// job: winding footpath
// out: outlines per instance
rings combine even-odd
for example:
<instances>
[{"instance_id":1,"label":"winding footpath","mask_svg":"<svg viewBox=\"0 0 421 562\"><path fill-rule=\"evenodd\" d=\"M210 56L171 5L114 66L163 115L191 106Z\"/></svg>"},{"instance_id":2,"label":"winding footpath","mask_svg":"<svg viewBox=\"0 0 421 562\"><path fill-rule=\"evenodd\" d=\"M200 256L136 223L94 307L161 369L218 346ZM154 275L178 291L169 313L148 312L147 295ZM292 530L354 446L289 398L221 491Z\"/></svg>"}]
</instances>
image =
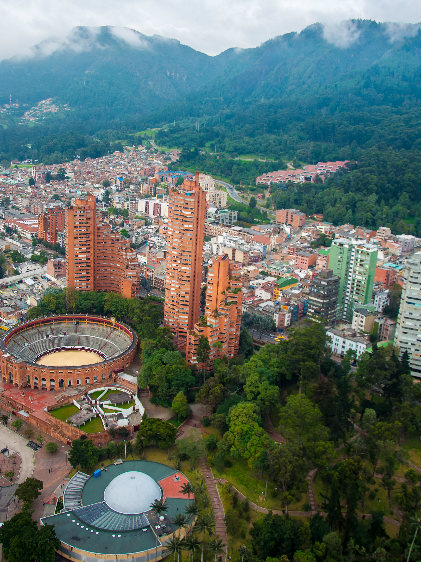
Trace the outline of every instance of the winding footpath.
<instances>
[{"instance_id":1,"label":"winding footpath","mask_svg":"<svg viewBox=\"0 0 421 562\"><path fill-rule=\"evenodd\" d=\"M268 513L272 512L273 514L284 515L287 513L292 516L305 517L312 517L315 513L312 511L302 511L292 510L284 511L273 509L269 509L259 506L250 500L236 488L230 483L226 479L219 478L215 481L221 484L229 484L232 489L237 493L239 498L244 501L246 499L247 499L251 508L261 513L269 514ZM399 521L393 518L385 516L384 521L392 524L397 526L401 525ZM359 514L358 517L363 519L367 519L371 518L371 514ZM319 512L322 516L326 516L327 514L323 512Z\"/></svg>"}]
</instances>

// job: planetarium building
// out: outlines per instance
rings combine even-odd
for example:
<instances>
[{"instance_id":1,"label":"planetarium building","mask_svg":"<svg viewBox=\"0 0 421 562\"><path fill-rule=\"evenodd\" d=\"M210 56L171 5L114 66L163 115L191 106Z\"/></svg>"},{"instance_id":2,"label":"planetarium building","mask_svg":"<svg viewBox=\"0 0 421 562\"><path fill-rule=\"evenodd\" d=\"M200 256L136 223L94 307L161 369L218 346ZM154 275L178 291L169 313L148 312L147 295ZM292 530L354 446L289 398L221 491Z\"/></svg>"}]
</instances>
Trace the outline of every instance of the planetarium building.
<instances>
[{"instance_id":1,"label":"planetarium building","mask_svg":"<svg viewBox=\"0 0 421 562\"><path fill-rule=\"evenodd\" d=\"M118 462L96 471L92 476L79 472L70 480L65 490L63 500L64 507L60 513L40 520L43 525L53 525L60 543L59 554L72 561L94 562L119 561L142 562L159 560L166 555L166 545L176 531L181 538L185 533L185 529L174 524L175 517L179 514L185 515L186 506L195 500L191 493L190 498L182 493L183 485L189 482L183 474L166 465L148 461ZM166 511L158 514L150 507L156 500L165 502Z\"/></svg>"}]
</instances>

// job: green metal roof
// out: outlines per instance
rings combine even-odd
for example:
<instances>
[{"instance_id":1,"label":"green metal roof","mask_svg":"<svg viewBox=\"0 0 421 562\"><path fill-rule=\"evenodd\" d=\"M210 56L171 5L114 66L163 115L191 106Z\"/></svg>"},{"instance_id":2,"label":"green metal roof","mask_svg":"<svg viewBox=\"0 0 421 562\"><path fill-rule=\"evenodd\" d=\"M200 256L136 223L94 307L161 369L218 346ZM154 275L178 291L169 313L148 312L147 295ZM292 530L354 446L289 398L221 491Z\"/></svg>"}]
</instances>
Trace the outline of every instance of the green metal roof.
<instances>
[{"instance_id":1,"label":"green metal roof","mask_svg":"<svg viewBox=\"0 0 421 562\"><path fill-rule=\"evenodd\" d=\"M119 513L110 508L104 501L104 490L112 480L121 474L131 471L138 471L146 473L157 482L179 472L169 466L150 461L126 461L120 464L110 465L102 469L100 476L95 479L92 475L83 486L82 493L82 506L74 509L41 519L43 525L54 525L57 538L66 545L93 553L111 555L137 553L152 549L160 545L159 536L171 534L176 528L172 522L176 515L185 513L185 508L194 500L186 498L166 498L167 511L164 515L165 520L161 522L152 511L138 514L129 514Z\"/></svg>"}]
</instances>

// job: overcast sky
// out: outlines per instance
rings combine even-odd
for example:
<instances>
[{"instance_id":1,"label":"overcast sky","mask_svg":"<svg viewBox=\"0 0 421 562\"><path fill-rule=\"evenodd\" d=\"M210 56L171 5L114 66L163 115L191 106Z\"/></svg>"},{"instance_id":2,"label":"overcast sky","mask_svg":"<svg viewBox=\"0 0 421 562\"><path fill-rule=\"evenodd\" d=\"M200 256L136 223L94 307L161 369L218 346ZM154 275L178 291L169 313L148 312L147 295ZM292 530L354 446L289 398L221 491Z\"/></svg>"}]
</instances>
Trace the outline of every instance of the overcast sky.
<instances>
[{"instance_id":1,"label":"overcast sky","mask_svg":"<svg viewBox=\"0 0 421 562\"><path fill-rule=\"evenodd\" d=\"M418 0L0 0L0 59L26 54L31 46L49 37L64 37L72 27L80 25L91 26L109 25L129 27L148 35L156 34L177 39L198 50L214 55L230 47L253 47L274 36L293 31L298 31L315 22L326 23L335 35L335 26L338 22L351 18L373 19L377 21L413 23L420 21Z\"/></svg>"}]
</instances>

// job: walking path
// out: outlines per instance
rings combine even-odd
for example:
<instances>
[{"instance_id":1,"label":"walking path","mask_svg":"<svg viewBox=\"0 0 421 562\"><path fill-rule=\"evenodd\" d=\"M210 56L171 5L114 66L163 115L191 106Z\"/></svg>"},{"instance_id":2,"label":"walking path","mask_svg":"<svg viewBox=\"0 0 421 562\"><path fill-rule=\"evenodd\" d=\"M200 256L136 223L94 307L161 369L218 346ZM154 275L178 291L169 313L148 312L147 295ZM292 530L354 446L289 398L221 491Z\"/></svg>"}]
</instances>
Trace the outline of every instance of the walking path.
<instances>
[{"instance_id":1,"label":"walking path","mask_svg":"<svg viewBox=\"0 0 421 562\"><path fill-rule=\"evenodd\" d=\"M311 507L311 511L314 515L318 510L318 506L315 497L315 493L313 484L315 476L317 472L317 469L313 469L307 474L306 479L308 483L308 500Z\"/></svg>"},{"instance_id":2,"label":"walking path","mask_svg":"<svg viewBox=\"0 0 421 562\"><path fill-rule=\"evenodd\" d=\"M238 494L239 498L243 501L247 499L251 508L261 513L266 513L272 512L273 514L284 515L286 514L286 510L284 511L272 509L268 509L261 506L259 506L250 500L234 486L226 480L221 478L219 478L214 480L221 484L229 484L234 491ZM305 517L312 517L315 513L312 511L306 511L288 510L288 514L292 516ZM399 521L393 518L385 516L384 521L392 524L397 526L401 525ZM367 519L371 518L371 514L359 514L357 517ZM324 512L318 512L325 517L327 514Z\"/></svg>"},{"instance_id":3,"label":"walking path","mask_svg":"<svg viewBox=\"0 0 421 562\"><path fill-rule=\"evenodd\" d=\"M33 476L43 482L44 486L41 494L34 503L34 519L38 521L45 513L50 511L45 509L45 505L55 502L55 491L61 485L72 467L67 462L67 457L68 447L58 442L58 452L53 454L47 452L45 446L36 452L35 465Z\"/></svg>"},{"instance_id":4,"label":"walking path","mask_svg":"<svg viewBox=\"0 0 421 562\"><path fill-rule=\"evenodd\" d=\"M216 534L222 541L224 545L223 558L225 561L227 557L227 533L226 529L224 508L221 500L217 486L218 479L215 478L211 469L206 463L203 457L200 461L200 466L206 485L215 517L215 530Z\"/></svg>"},{"instance_id":5,"label":"walking path","mask_svg":"<svg viewBox=\"0 0 421 562\"><path fill-rule=\"evenodd\" d=\"M33 450L27 446L28 439L19 434L3 424L0 424L0 450L6 447L9 449L9 454L18 453L21 458L21 463L19 475L16 482L19 484L31 476L34 470L35 455Z\"/></svg>"},{"instance_id":6,"label":"walking path","mask_svg":"<svg viewBox=\"0 0 421 562\"><path fill-rule=\"evenodd\" d=\"M283 435L278 432L275 431L274 427L270 418L270 416L266 416L265 420L268 434L275 442L285 444L286 440Z\"/></svg>"}]
</instances>

